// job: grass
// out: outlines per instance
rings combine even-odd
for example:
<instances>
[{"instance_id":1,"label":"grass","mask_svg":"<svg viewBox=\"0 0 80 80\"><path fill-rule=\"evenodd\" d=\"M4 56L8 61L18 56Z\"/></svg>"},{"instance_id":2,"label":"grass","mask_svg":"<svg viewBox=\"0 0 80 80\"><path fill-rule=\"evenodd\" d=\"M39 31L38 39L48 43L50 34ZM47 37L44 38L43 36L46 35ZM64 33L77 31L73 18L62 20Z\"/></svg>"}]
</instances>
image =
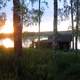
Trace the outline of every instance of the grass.
<instances>
[{"instance_id":1,"label":"grass","mask_svg":"<svg viewBox=\"0 0 80 80\"><path fill-rule=\"evenodd\" d=\"M77 55L71 51L66 51L58 50L57 49L56 54L55 54L53 49L23 49L23 56L19 59L21 60L16 59L15 57L14 50L12 49L1 49L0 52L1 53L0 56L0 80L73 80L77 79L75 80L80 80L80 56L79 54Z\"/></svg>"}]
</instances>

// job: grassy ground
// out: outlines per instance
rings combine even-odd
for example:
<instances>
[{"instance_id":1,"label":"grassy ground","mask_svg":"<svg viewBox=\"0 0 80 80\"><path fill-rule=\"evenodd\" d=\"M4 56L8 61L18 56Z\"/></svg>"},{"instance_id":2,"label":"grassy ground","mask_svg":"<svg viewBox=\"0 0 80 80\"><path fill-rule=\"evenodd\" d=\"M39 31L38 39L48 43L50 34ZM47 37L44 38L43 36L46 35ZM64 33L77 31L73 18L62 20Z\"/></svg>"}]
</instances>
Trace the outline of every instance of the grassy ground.
<instances>
[{"instance_id":1,"label":"grassy ground","mask_svg":"<svg viewBox=\"0 0 80 80\"><path fill-rule=\"evenodd\" d=\"M80 80L80 58L79 51L77 55L76 56L75 52L62 50L56 50L56 55L55 52L53 49L23 49L23 55L20 60L17 59L14 53L14 50L12 49L0 49L0 80Z\"/></svg>"}]
</instances>

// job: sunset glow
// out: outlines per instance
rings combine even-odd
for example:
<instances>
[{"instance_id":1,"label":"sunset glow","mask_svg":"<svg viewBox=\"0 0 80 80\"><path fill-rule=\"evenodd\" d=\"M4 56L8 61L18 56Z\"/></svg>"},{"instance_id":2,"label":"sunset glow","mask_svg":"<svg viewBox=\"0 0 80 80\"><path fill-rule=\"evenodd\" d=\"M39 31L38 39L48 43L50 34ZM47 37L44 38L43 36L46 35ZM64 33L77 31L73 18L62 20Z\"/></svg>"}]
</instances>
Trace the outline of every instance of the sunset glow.
<instances>
[{"instance_id":1,"label":"sunset glow","mask_svg":"<svg viewBox=\"0 0 80 80\"><path fill-rule=\"evenodd\" d=\"M4 47L7 48L15 46L14 45L12 41L8 38L6 40L5 38L2 42Z\"/></svg>"},{"instance_id":2,"label":"sunset glow","mask_svg":"<svg viewBox=\"0 0 80 80\"><path fill-rule=\"evenodd\" d=\"M0 33L13 33L13 27L11 26L13 26L12 22L7 21L5 25L1 28Z\"/></svg>"}]
</instances>

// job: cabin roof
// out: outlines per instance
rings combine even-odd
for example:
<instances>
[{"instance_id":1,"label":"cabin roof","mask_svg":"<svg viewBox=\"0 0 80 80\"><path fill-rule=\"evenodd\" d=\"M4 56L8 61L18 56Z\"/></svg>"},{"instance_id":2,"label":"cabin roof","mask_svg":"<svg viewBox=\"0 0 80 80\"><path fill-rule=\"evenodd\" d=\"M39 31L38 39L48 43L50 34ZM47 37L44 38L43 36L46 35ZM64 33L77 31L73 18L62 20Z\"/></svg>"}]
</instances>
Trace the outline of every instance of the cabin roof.
<instances>
[{"instance_id":1,"label":"cabin roof","mask_svg":"<svg viewBox=\"0 0 80 80\"><path fill-rule=\"evenodd\" d=\"M58 42L68 42L72 41L72 32L67 32L69 31L65 32L58 32L56 36L54 35L49 36L48 39L49 41L53 41L56 40Z\"/></svg>"}]
</instances>

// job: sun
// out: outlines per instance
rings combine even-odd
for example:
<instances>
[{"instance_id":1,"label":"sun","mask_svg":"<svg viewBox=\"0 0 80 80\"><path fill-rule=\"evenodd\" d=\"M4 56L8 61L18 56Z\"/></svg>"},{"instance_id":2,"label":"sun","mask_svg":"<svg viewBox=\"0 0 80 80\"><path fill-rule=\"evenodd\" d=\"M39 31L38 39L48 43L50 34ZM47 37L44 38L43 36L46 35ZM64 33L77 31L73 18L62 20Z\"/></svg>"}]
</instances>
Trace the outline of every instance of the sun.
<instances>
[{"instance_id":1,"label":"sun","mask_svg":"<svg viewBox=\"0 0 80 80\"><path fill-rule=\"evenodd\" d=\"M14 47L14 44L12 40L8 38L4 39L2 42L4 47L7 48Z\"/></svg>"}]
</instances>

